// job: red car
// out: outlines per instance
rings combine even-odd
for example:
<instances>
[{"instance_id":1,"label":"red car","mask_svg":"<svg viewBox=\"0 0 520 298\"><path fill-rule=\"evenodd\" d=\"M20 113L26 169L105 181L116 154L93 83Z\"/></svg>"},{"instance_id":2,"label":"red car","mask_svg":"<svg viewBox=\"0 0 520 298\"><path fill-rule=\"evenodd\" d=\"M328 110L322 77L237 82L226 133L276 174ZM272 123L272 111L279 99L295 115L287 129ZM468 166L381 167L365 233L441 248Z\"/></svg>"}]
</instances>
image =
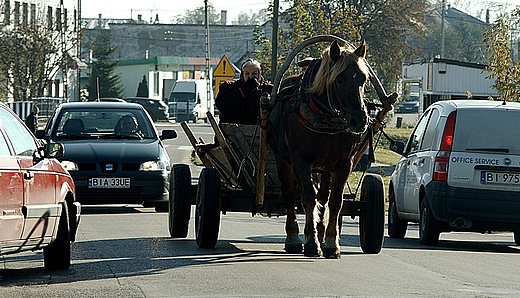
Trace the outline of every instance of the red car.
<instances>
[{"instance_id":1,"label":"red car","mask_svg":"<svg viewBox=\"0 0 520 298\"><path fill-rule=\"evenodd\" d=\"M54 143L42 145L13 111L4 104L0 102L0 255L15 253L23 251L43 249L45 269L54 270L68 269L70 265L70 243L75 240L76 231L79 221L81 208L79 203L75 202L76 196L74 183L70 175L61 165L57 159L63 155L63 148L61 144Z\"/></svg>"}]
</instances>

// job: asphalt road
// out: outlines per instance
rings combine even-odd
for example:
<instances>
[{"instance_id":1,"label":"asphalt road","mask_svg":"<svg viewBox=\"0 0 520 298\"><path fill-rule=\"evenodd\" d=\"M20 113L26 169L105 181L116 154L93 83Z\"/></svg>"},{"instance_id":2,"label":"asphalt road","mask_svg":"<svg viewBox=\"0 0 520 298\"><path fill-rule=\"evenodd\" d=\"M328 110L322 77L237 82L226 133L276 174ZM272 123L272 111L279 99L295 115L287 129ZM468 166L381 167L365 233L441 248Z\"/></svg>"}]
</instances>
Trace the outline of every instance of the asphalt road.
<instances>
[{"instance_id":1,"label":"asphalt road","mask_svg":"<svg viewBox=\"0 0 520 298\"><path fill-rule=\"evenodd\" d=\"M421 246L418 242L417 226L412 226L404 240L386 239L381 253L376 255L364 255L359 247L358 224L356 220L343 219L343 233L340 238L342 259L338 260L307 258L302 255L285 254L283 250L285 217L276 218L254 217L247 213L229 213L221 218L219 241L215 249L198 249L195 243L192 218L188 239L172 239L168 238L167 214L154 212L152 208L127 207L86 207L78 233L78 241L72 245L72 268L66 271L48 272L43 269L41 252L4 256L0 277L0 297L265 297L325 297L338 296L361 297L519 297L518 268L520 261L520 250L514 246L512 233L484 235L469 233L442 234L439 245L435 247Z\"/></svg>"},{"instance_id":2,"label":"asphalt road","mask_svg":"<svg viewBox=\"0 0 520 298\"><path fill-rule=\"evenodd\" d=\"M358 221L344 218L340 240L342 257L339 261L320 258L307 258L299 254L286 254L283 250L285 217L273 218L258 216L252 217L249 212L232 213L222 216L218 243L216 249L199 249L195 242L193 217L190 223L189 236L185 239L170 239L168 232L168 214L137 206L84 206L76 243L72 243L72 265L69 270L52 272L44 270L42 251L0 257L0 297L268 297L520 297L520 285L518 281L518 265L520 261L520 248L514 245L512 233L479 234L475 233L442 233L437 247L419 245L417 225L411 225L404 240L385 238L382 252L376 255L363 254L359 245ZM191 152L178 124L158 124L159 128L172 125L179 133L179 139L166 141L173 162L187 162ZM210 128L203 124L190 125L197 136L212 140ZM192 167L192 177L197 177L196 171L201 167ZM301 230L303 221L300 215L299 222Z\"/></svg>"}]
</instances>

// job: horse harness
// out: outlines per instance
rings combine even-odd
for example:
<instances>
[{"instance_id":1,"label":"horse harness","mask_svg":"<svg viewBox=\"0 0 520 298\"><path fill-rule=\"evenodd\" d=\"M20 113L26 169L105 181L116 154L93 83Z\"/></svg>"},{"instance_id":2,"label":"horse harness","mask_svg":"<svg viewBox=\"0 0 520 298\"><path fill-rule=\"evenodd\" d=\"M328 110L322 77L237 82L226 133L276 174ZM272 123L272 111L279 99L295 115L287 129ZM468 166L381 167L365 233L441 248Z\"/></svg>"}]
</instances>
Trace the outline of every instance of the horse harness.
<instances>
[{"instance_id":1,"label":"horse harness","mask_svg":"<svg viewBox=\"0 0 520 298\"><path fill-rule=\"evenodd\" d=\"M317 99L316 95L307 92L321 64L321 59L315 59L310 64L304 74L295 82L291 85L287 86L280 91L280 96L277 101L289 102L288 112L296 114L300 123L309 130L319 133L332 135L347 132L355 134L361 134L352 132L348 123L345 117L346 113L363 113L360 111L345 111L345 109L340 107L339 109L332 107L332 103L330 98L330 94L327 95L329 106ZM333 89L338 94L337 88Z\"/></svg>"}]
</instances>

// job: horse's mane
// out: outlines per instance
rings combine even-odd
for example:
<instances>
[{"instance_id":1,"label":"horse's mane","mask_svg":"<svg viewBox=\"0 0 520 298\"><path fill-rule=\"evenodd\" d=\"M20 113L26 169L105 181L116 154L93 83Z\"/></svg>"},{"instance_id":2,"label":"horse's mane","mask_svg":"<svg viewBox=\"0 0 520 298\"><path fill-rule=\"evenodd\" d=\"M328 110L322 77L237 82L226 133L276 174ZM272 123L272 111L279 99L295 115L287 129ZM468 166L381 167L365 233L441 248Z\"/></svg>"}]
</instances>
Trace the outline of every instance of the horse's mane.
<instances>
[{"instance_id":1,"label":"horse's mane","mask_svg":"<svg viewBox=\"0 0 520 298\"><path fill-rule=\"evenodd\" d=\"M325 92L326 88L333 83L338 75L348 67L346 66L356 62L360 70L368 77L368 69L364 59L362 59L354 53L354 51L344 47L340 47L341 52L339 60L334 63L330 56L330 47L329 47L322 52L322 60L319 69L311 86L308 91L311 93L320 94Z\"/></svg>"}]
</instances>

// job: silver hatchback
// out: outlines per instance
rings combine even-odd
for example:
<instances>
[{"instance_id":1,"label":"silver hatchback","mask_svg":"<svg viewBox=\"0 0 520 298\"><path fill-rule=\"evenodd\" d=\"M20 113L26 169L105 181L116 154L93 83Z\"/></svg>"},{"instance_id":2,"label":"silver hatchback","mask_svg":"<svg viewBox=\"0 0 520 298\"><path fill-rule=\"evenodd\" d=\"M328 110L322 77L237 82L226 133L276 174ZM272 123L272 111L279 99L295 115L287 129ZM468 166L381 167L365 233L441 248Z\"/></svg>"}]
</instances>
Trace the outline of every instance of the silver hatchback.
<instances>
[{"instance_id":1,"label":"silver hatchback","mask_svg":"<svg viewBox=\"0 0 520 298\"><path fill-rule=\"evenodd\" d=\"M515 243L520 246L520 104L515 102L507 102L480 100L452 100L435 102L422 115L407 143L397 143L393 150L403 156L397 165L391 177L389 190L388 235L393 238L403 238L406 233L408 222L418 222L420 243L427 245L437 245L441 232L460 231L486 232L497 231L513 231Z\"/></svg>"}]
</instances>

